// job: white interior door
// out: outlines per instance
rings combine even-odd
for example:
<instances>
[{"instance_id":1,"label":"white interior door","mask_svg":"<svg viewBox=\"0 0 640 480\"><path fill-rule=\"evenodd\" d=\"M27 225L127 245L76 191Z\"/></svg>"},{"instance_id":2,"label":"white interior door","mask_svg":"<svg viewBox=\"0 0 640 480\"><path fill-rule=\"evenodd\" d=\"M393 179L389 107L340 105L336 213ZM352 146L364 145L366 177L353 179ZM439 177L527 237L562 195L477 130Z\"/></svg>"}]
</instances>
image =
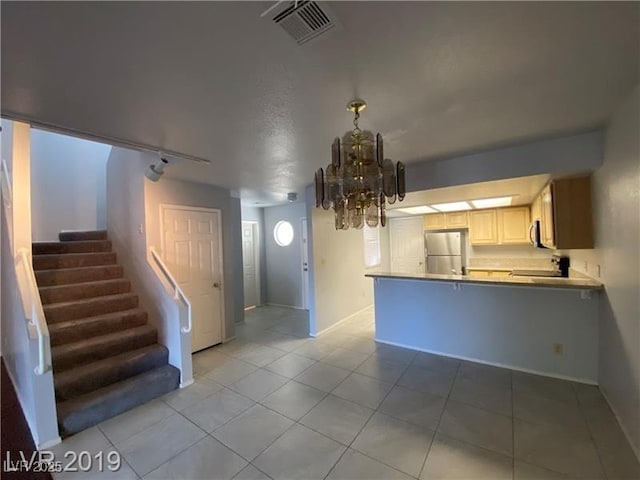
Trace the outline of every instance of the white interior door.
<instances>
[{"instance_id":1,"label":"white interior door","mask_svg":"<svg viewBox=\"0 0 640 480\"><path fill-rule=\"evenodd\" d=\"M256 306L260 303L259 296L260 287L259 284L259 261L257 231L257 224L252 222L242 222L242 242L243 264L244 292L244 308Z\"/></svg>"},{"instance_id":2,"label":"white interior door","mask_svg":"<svg viewBox=\"0 0 640 480\"><path fill-rule=\"evenodd\" d=\"M192 330L191 335L192 353L222 342L222 329L224 317L223 293L222 246L220 231L220 211L214 210L163 206L163 252L164 260L191 303L192 311Z\"/></svg>"},{"instance_id":3,"label":"white interior door","mask_svg":"<svg viewBox=\"0 0 640 480\"><path fill-rule=\"evenodd\" d=\"M390 219L389 223L390 243L390 266L393 273L424 273L425 269L424 260L425 262L423 231L423 220L421 216L416 217L398 218Z\"/></svg>"},{"instance_id":4,"label":"white interior door","mask_svg":"<svg viewBox=\"0 0 640 480\"><path fill-rule=\"evenodd\" d=\"M303 300L302 305L305 310L309 310L309 270L308 243L307 220L306 218L301 220L301 232L302 266L303 292Z\"/></svg>"}]
</instances>

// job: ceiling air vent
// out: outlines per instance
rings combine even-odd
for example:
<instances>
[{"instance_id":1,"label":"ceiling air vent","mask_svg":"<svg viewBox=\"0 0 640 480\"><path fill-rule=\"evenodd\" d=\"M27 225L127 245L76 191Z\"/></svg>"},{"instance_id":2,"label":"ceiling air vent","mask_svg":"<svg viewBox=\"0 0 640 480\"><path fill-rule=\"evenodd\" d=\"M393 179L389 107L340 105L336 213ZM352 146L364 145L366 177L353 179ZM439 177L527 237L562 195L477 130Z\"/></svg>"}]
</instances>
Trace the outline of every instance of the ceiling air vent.
<instances>
[{"instance_id":1,"label":"ceiling air vent","mask_svg":"<svg viewBox=\"0 0 640 480\"><path fill-rule=\"evenodd\" d=\"M296 2L290 2L288 6L281 12L273 18L273 21L280 26L301 45L315 38L336 26L336 22L332 18L326 7L322 8L319 4L313 1L300 1Z\"/></svg>"}]
</instances>

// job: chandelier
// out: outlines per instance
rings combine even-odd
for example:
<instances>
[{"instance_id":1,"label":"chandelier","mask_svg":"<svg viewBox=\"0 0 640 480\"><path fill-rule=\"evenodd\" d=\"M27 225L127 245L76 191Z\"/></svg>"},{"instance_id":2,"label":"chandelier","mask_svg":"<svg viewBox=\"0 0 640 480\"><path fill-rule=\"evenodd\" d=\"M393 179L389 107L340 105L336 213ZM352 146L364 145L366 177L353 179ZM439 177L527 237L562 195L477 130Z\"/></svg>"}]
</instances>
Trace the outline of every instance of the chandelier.
<instances>
[{"instance_id":1,"label":"chandelier","mask_svg":"<svg viewBox=\"0 0 640 480\"><path fill-rule=\"evenodd\" d=\"M333 208L335 212L335 229L346 230L350 228L362 229L366 225L373 228L386 225L385 203L393 204L404 199L406 190L405 181L405 167L400 161L395 164L383 155L383 137L378 133L374 139L372 132L360 129L358 125L360 113L367 106L364 100L353 100L347 105L347 109L355 114L353 122L355 128L344 135L342 141L337 136L332 145L332 160L325 173L321 167L315 174L316 207L326 209Z\"/></svg>"}]
</instances>

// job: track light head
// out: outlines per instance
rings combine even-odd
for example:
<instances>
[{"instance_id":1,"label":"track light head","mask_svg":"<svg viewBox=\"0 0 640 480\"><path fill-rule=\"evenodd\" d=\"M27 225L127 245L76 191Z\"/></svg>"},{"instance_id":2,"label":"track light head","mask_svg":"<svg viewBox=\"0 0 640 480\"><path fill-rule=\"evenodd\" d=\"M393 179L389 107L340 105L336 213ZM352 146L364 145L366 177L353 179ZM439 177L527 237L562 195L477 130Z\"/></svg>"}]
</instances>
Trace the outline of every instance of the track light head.
<instances>
[{"instance_id":1,"label":"track light head","mask_svg":"<svg viewBox=\"0 0 640 480\"><path fill-rule=\"evenodd\" d=\"M164 169L169 163L167 159L162 156L160 156L159 160L154 164L149 165L145 171L145 175L150 181L157 182L161 178L164 173Z\"/></svg>"}]
</instances>

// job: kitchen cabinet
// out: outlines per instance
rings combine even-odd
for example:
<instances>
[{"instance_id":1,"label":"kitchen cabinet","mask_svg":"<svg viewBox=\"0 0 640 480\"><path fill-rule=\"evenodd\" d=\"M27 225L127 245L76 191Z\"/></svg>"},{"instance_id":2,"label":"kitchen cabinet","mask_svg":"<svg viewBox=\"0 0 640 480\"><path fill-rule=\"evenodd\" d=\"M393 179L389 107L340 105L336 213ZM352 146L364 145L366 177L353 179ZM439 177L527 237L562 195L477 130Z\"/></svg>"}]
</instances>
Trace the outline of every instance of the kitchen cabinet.
<instances>
[{"instance_id":1,"label":"kitchen cabinet","mask_svg":"<svg viewBox=\"0 0 640 480\"><path fill-rule=\"evenodd\" d=\"M511 277L511 271L491 270L469 270L468 276L472 278L502 278Z\"/></svg>"},{"instance_id":2,"label":"kitchen cabinet","mask_svg":"<svg viewBox=\"0 0 640 480\"><path fill-rule=\"evenodd\" d=\"M468 228L467 211L459 211L461 212L440 213L426 214L424 217L424 230L430 230L457 229Z\"/></svg>"},{"instance_id":3,"label":"kitchen cabinet","mask_svg":"<svg viewBox=\"0 0 640 480\"><path fill-rule=\"evenodd\" d=\"M590 249L594 247L591 200L591 180L590 176L577 177L554 180L544 188L541 194L542 207L541 212L541 241L545 247L560 249Z\"/></svg>"},{"instance_id":4,"label":"kitchen cabinet","mask_svg":"<svg viewBox=\"0 0 640 480\"><path fill-rule=\"evenodd\" d=\"M428 214L424 216L424 229L427 230L446 229L445 218L445 213L435 213L433 214Z\"/></svg>"},{"instance_id":5,"label":"kitchen cabinet","mask_svg":"<svg viewBox=\"0 0 640 480\"><path fill-rule=\"evenodd\" d=\"M539 193L534 199L531 205L530 214L530 219L532 223L537 220L540 221L542 217L542 201L541 196Z\"/></svg>"},{"instance_id":6,"label":"kitchen cabinet","mask_svg":"<svg viewBox=\"0 0 640 480\"><path fill-rule=\"evenodd\" d=\"M493 245L498 244L497 214L496 209L488 209L486 210L476 210L468 212L469 224L469 233L470 243L473 245Z\"/></svg>"},{"instance_id":7,"label":"kitchen cabinet","mask_svg":"<svg viewBox=\"0 0 640 480\"><path fill-rule=\"evenodd\" d=\"M445 220L446 228L468 228L467 211L462 211L460 212L453 212L445 214Z\"/></svg>"},{"instance_id":8,"label":"kitchen cabinet","mask_svg":"<svg viewBox=\"0 0 640 480\"><path fill-rule=\"evenodd\" d=\"M497 210L498 232L498 243L503 245L512 244L530 244L529 235L530 218L528 206L521 207L501 208Z\"/></svg>"}]
</instances>

